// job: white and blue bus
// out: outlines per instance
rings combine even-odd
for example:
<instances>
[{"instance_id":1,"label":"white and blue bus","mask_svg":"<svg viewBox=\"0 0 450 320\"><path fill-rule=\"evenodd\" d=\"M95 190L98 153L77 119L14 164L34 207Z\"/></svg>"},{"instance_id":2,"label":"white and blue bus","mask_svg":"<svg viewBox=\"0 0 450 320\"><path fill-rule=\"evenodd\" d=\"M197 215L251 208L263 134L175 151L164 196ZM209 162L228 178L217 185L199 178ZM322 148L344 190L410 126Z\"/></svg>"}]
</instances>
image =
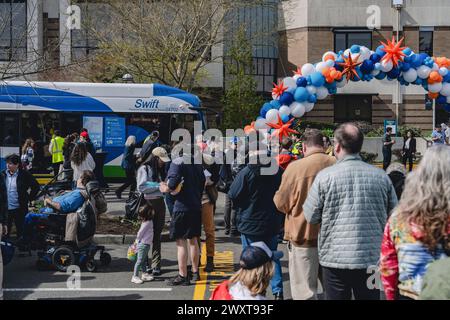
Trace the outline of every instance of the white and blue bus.
<instances>
[{"instance_id":1,"label":"white and blue bus","mask_svg":"<svg viewBox=\"0 0 450 320\"><path fill-rule=\"evenodd\" d=\"M116 84L94 83L38 82L12 81L0 84L0 145L1 167L5 166L4 159L8 154L20 152L20 147L28 137L35 141L35 158L33 162L34 173L46 173L51 164L51 158L47 150L54 130L60 130L63 137L74 132L80 132L80 128L87 128L96 148L107 153L103 174L108 178L119 178L125 176L120 167L125 141L130 134L136 136L139 146L148 135L155 130L159 131L161 142L169 144L171 133L178 128L192 128L195 120L205 122L198 97L179 89L157 84Z\"/></svg>"}]
</instances>

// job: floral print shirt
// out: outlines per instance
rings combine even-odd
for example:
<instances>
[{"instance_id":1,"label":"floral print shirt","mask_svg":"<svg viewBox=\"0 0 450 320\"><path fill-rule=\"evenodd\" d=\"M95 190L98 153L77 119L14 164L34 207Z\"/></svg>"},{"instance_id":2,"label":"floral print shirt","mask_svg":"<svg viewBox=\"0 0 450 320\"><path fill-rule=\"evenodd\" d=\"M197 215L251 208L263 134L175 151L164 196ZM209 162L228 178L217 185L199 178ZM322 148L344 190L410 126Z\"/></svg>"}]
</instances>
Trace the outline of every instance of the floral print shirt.
<instances>
[{"instance_id":1,"label":"floral print shirt","mask_svg":"<svg viewBox=\"0 0 450 320\"><path fill-rule=\"evenodd\" d=\"M385 228L381 251L381 258L380 265L381 277L387 300L393 300L398 298L398 294L411 298L417 299L421 291L424 276L427 270L428 265L434 261L440 259L447 257L442 247L438 247L435 253L431 253L420 241L423 235L420 226L404 221L404 219L400 219L398 214L394 212L391 216ZM447 230L450 235L450 220Z\"/></svg>"}]
</instances>

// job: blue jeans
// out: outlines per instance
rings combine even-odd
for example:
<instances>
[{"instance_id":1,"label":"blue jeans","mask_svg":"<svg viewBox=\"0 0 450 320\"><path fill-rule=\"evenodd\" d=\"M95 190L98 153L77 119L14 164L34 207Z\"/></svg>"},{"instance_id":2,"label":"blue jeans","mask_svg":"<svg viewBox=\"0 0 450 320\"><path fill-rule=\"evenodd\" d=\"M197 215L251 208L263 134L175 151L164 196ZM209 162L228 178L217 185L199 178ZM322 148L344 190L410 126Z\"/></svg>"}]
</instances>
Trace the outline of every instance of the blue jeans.
<instances>
[{"instance_id":1,"label":"blue jeans","mask_svg":"<svg viewBox=\"0 0 450 320\"><path fill-rule=\"evenodd\" d=\"M134 268L134 276L139 276L139 271L142 270L142 272L146 272L148 268L148 253L150 249L150 245L141 243L140 242L137 246L137 259Z\"/></svg>"},{"instance_id":2,"label":"blue jeans","mask_svg":"<svg viewBox=\"0 0 450 320\"><path fill-rule=\"evenodd\" d=\"M274 274L272 278L270 283L273 295L283 294L283 288L282 269L280 260L274 261L275 267ZM278 235L276 235L271 238L267 238L265 239L257 237L248 236L241 234L242 247L244 249L252 243L255 242L261 241L265 242L268 247L273 251L277 250L278 244Z\"/></svg>"}]
</instances>

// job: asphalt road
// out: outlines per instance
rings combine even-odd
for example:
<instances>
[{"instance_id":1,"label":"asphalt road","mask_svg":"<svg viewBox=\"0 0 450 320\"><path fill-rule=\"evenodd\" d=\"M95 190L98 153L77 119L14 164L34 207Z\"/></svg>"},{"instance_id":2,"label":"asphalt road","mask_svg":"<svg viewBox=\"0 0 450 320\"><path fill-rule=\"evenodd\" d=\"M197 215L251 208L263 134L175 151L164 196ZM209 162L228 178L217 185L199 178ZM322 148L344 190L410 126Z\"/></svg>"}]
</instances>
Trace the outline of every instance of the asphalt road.
<instances>
[{"instance_id":1,"label":"asphalt road","mask_svg":"<svg viewBox=\"0 0 450 320\"><path fill-rule=\"evenodd\" d=\"M100 268L95 273L81 272L79 276L55 271L38 271L35 266L37 256L22 256L17 253L13 260L4 270L4 299L25 299L29 300L44 299L113 299L130 300L141 299L164 300L200 300L209 299L210 293L216 285L231 275L238 267L237 263L241 252L240 238L231 238L223 233L223 213L224 199L223 194L219 200L215 219L217 227L216 242L215 272L208 274L202 272L202 281L187 287L168 287L164 280L177 275L176 247L174 242L163 242L162 247L162 275L153 281L138 285L131 283L133 264L126 259L127 245L106 245L107 250L113 258L111 266ZM288 279L288 266L286 245L280 244L280 249L284 250L285 254L282 260L285 298L290 298L290 293ZM114 200L111 195L107 195L110 206L110 215L120 215L123 211L123 201ZM273 299L269 288L268 293L268 299ZM205 248L203 243L203 253Z\"/></svg>"}]
</instances>

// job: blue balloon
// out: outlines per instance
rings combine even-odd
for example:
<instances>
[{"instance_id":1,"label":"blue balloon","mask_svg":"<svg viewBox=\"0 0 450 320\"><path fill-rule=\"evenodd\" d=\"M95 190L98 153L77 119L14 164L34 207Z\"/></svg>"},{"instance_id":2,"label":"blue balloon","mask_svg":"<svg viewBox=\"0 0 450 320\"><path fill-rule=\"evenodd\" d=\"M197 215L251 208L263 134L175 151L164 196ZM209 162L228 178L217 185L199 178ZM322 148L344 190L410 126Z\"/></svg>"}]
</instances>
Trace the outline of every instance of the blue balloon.
<instances>
[{"instance_id":1,"label":"blue balloon","mask_svg":"<svg viewBox=\"0 0 450 320\"><path fill-rule=\"evenodd\" d=\"M286 123L290 120L288 115L283 115L282 114L281 119L283 122L284 123Z\"/></svg>"},{"instance_id":2,"label":"blue balloon","mask_svg":"<svg viewBox=\"0 0 450 320\"><path fill-rule=\"evenodd\" d=\"M344 63L342 62L344 61L339 61L337 59L334 65L334 67L337 71L341 71L341 73L344 69L345 68L337 63L338 62Z\"/></svg>"},{"instance_id":3,"label":"blue balloon","mask_svg":"<svg viewBox=\"0 0 450 320\"><path fill-rule=\"evenodd\" d=\"M422 85L423 81L423 79L419 78L417 78L414 82L414 84L418 85Z\"/></svg>"},{"instance_id":4,"label":"blue balloon","mask_svg":"<svg viewBox=\"0 0 450 320\"><path fill-rule=\"evenodd\" d=\"M361 81L362 78L363 80L363 74L358 66L355 70L357 73L359 77L355 76L354 75L352 79L351 80L351 81L356 82Z\"/></svg>"},{"instance_id":5,"label":"blue balloon","mask_svg":"<svg viewBox=\"0 0 450 320\"><path fill-rule=\"evenodd\" d=\"M311 94L310 96L309 94L308 101L308 102L312 103L316 103L317 102L317 98L316 94Z\"/></svg>"},{"instance_id":6,"label":"blue balloon","mask_svg":"<svg viewBox=\"0 0 450 320\"><path fill-rule=\"evenodd\" d=\"M407 57L404 57L403 61L407 63L409 63L411 61L411 57L409 56L405 56Z\"/></svg>"},{"instance_id":7,"label":"blue balloon","mask_svg":"<svg viewBox=\"0 0 450 320\"><path fill-rule=\"evenodd\" d=\"M386 53L381 49L384 49L384 45L379 45L381 46L378 46L375 52L381 57L383 57Z\"/></svg>"},{"instance_id":8,"label":"blue balloon","mask_svg":"<svg viewBox=\"0 0 450 320\"><path fill-rule=\"evenodd\" d=\"M359 53L360 51L360 46L358 45L352 45L350 49L350 52L353 53Z\"/></svg>"},{"instance_id":9,"label":"blue balloon","mask_svg":"<svg viewBox=\"0 0 450 320\"><path fill-rule=\"evenodd\" d=\"M323 73L318 72L314 72L314 73L310 75L311 79L311 84L316 87L320 87L324 85L325 83L325 77L321 74Z\"/></svg>"},{"instance_id":10,"label":"blue balloon","mask_svg":"<svg viewBox=\"0 0 450 320\"><path fill-rule=\"evenodd\" d=\"M360 67L361 71L366 74L367 74L371 73L374 69L374 65L373 61L369 60L365 60Z\"/></svg>"},{"instance_id":11,"label":"blue balloon","mask_svg":"<svg viewBox=\"0 0 450 320\"><path fill-rule=\"evenodd\" d=\"M443 82L450 82L450 72L445 76L443 78Z\"/></svg>"},{"instance_id":12,"label":"blue balloon","mask_svg":"<svg viewBox=\"0 0 450 320\"><path fill-rule=\"evenodd\" d=\"M376 79L381 80L385 79L386 77L386 73L382 72L379 73L379 74L375 76Z\"/></svg>"},{"instance_id":13,"label":"blue balloon","mask_svg":"<svg viewBox=\"0 0 450 320\"><path fill-rule=\"evenodd\" d=\"M413 51L409 48L405 48L403 51L403 53L407 55L408 57L412 52Z\"/></svg>"},{"instance_id":14,"label":"blue balloon","mask_svg":"<svg viewBox=\"0 0 450 320\"><path fill-rule=\"evenodd\" d=\"M272 109L272 105L269 103L265 103L262 107L260 111L260 116L264 118L265 118L267 112Z\"/></svg>"},{"instance_id":15,"label":"blue balloon","mask_svg":"<svg viewBox=\"0 0 450 320\"><path fill-rule=\"evenodd\" d=\"M274 109L278 109L282 106L281 105L280 101L276 100L272 100L270 103Z\"/></svg>"},{"instance_id":16,"label":"blue balloon","mask_svg":"<svg viewBox=\"0 0 450 320\"><path fill-rule=\"evenodd\" d=\"M398 68L394 67L392 70L387 73L387 76L392 79L396 79L400 74L400 70Z\"/></svg>"},{"instance_id":17,"label":"blue balloon","mask_svg":"<svg viewBox=\"0 0 450 320\"><path fill-rule=\"evenodd\" d=\"M446 112L447 111L449 114L450 112L450 104L445 104L444 108Z\"/></svg>"},{"instance_id":18,"label":"blue balloon","mask_svg":"<svg viewBox=\"0 0 450 320\"><path fill-rule=\"evenodd\" d=\"M284 92L280 98L280 102L282 105L286 105L288 106L294 101L294 97L291 93L287 92Z\"/></svg>"},{"instance_id":19,"label":"blue balloon","mask_svg":"<svg viewBox=\"0 0 450 320\"><path fill-rule=\"evenodd\" d=\"M306 77L307 81L307 85L311 85L312 84L311 81L311 76L309 75Z\"/></svg>"},{"instance_id":20,"label":"blue balloon","mask_svg":"<svg viewBox=\"0 0 450 320\"><path fill-rule=\"evenodd\" d=\"M294 94L296 89L295 87L290 87L292 88L289 88L285 91L290 93L293 94Z\"/></svg>"},{"instance_id":21,"label":"blue balloon","mask_svg":"<svg viewBox=\"0 0 450 320\"><path fill-rule=\"evenodd\" d=\"M330 95L333 95L337 93L337 88L329 88L328 91Z\"/></svg>"},{"instance_id":22,"label":"blue balloon","mask_svg":"<svg viewBox=\"0 0 450 320\"><path fill-rule=\"evenodd\" d=\"M308 100L310 94L309 93L306 88L302 87L298 87L295 92L294 97L295 101L300 102L300 103Z\"/></svg>"},{"instance_id":23,"label":"blue balloon","mask_svg":"<svg viewBox=\"0 0 450 320\"><path fill-rule=\"evenodd\" d=\"M379 62L381 60L381 56L376 53L375 53L371 55L370 60L375 63Z\"/></svg>"},{"instance_id":24,"label":"blue balloon","mask_svg":"<svg viewBox=\"0 0 450 320\"><path fill-rule=\"evenodd\" d=\"M401 66L401 71L405 72L409 70L411 67L412 66L408 63L402 63Z\"/></svg>"},{"instance_id":25,"label":"blue balloon","mask_svg":"<svg viewBox=\"0 0 450 320\"><path fill-rule=\"evenodd\" d=\"M445 96L439 95L437 99L436 100L437 103L440 104L446 104L447 100L447 98Z\"/></svg>"},{"instance_id":26,"label":"blue balloon","mask_svg":"<svg viewBox=\"0 0 450 320\"><path fill-rule=\"evenodd\" d=\"M420 57L420 56L416 54L412 54L410 58L410 62L411 66L417 69L417 68L421 66L423 61Z\"/></svg>"},{"instance_id":27,"label":"blue balloon","mask_svg":"<svg viewBox=\"0 0 450 320\"><path fill-rule=\"evenodd\" d=\"M420 53L419 56L423 62L424 60L425 62L425 59L429 58L429 55L426 53Z\"/></svg>"},{"instance_id":28,"label":"blue balloon","mask_svg":"<svg viewBox=\"0 0 450 320\"><path fill-rule=\"evenodd\" d=\"M307 79L303 77L299 77L296 82L297 86L300 87L306 87L307 85Z\"/></svg>"}]
</instances>

